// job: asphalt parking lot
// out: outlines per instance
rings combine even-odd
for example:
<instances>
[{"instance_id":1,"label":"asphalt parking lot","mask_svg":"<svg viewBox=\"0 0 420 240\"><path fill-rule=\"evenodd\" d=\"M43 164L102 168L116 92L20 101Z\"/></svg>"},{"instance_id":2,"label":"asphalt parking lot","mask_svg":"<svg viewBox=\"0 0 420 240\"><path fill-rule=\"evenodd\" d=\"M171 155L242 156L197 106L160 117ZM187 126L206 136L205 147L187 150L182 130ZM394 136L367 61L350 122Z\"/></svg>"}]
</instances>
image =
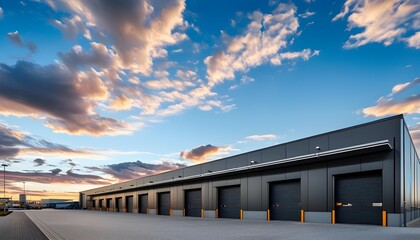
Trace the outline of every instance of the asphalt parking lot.
<instances>
[{"instance_id":1,"label":"asphalt parking lot","mask_svg":"<svg viewBox=\"0 0 420 240\"><path fill-rule=\"evenodd\" d=\"M335 224L336 225L327 224L305 223L281 221L261 221L218 219L206 219L147 215L127 213L120 213L74 210L43 210L41 211L26 211L26 213L45 234L51 239L66 239L70 240L89 239L118 239L122 240L137 239L192 239L196 240L217 239L288 239L292 240L296 239L325 240L333 239L348 240L369 240L373 239L390 240L420 240L420 228L397 228L361 225Z\"/></svg>"}]
</instances>

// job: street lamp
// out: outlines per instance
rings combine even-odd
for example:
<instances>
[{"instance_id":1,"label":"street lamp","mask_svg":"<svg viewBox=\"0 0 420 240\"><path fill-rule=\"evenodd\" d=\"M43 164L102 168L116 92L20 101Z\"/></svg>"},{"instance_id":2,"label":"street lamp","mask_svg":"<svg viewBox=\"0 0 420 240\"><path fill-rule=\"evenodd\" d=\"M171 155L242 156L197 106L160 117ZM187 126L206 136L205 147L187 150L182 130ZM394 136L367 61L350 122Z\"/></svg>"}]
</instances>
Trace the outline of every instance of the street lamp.
<instances>
[{"instance_id":1,"label":"street lamp","mask_svg":"<svg viewBox=\"0 0 420 240\"><path fill-rule=\"evenodd\" d=\"M3 197L4 206L3 211L7 210L6 209L6 205L5 190L5 167L9 165L5 164L2 164L2 165L4 168L4 199Z\"/></svg>"},{"instance_id":2,"label":"street lamp","mask_svg":"<svg viewBox=\"0 0 420 240\"><path fill-rule=\"evenodd\" d=\"M23 206L25 209L26 205L26 196L25 185L25 181L23 181L23 191L24 189L23 200L24 200L23 202Z\"/></svg>"}]
</instances>

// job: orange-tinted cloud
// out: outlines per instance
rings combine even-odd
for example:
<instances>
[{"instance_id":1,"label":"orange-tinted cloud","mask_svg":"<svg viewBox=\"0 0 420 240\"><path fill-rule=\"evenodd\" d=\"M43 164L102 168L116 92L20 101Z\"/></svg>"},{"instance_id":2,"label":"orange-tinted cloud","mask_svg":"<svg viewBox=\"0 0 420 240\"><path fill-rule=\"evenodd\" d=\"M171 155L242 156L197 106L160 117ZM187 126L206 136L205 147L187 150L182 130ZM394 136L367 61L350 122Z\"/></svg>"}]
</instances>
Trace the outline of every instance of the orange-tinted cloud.
<instances>
[{"instance_id":1,"label":"orange-tinted cloud","mask_svg":"<svg viewBox=\"0 0 420 240\"><path fill-rule=\"evenodd\" d=\"M29 189L27 188L25 192L26 194L26 200L29 201L39 201L42 199L65 199L69 200L78 201L79 199L79 192L57 191L37 190ZM10 184L9 183L6 187L6 196L12 196L13 201L15 201L19 200L19 194L23 194L23 189L21 186L17 186Z\"/></svg>"},{"instance_id":2,"label":"orange-tinted cloud","mask_svg":"<svg viewBox=\"0 0 420 240\"><path fill-rule=\"evenodd\" d=\"M106 35L114 40L113 45L116 53L113 67L131 70L132 73L140 73L146 75L151 73L154 58L167 56L167 52L163 47L168 45L172 45L187 38L187 36L174 28L183 25L183 18L182 14L185 8L185 1L181 0L154 2L153 3L144 0L136 1L80 1L82 0L68 1L63 0L55 2L49 2L50 6L56 9L64 10L80 18L56 20L54 25L66 34L74 37L77 32L82 32L89 40L90 31L97 31Z\"/></svg>"},{"instance_id":3,"label":"orange-tinted cloud","mask_svg":"<svg viewBox=\"0 0 420 240\"><path fill-rule=\"evenodd\" d=\"M58 155L67 157L72 156L86 156L94 154L92 153L81 150L74 150L66 146L59 144L50 142L43 139L35 138L27 134L21 132L17 130L12 129L4 125L0 124L0 159L12 159L19 156L27 154L40 155L38 154L47 155ZM41 159L35 163L39 164L42 163Z\"/></svg>"},{"instance_id":4,"label":"orange-tinted cloud","mask_svg":"<svg viewBox=\"0 0 420 240\"><path fill-rule=\"evenodd\" d=\"M363 113L367 116L373 116L377 117L389 115L403 114L407 114L420 113L420 95L414 95L416 96L411 96L401 101L397 101L392 99L380 99L375 106L370 107L363 109Z\"/></svg>"},{"instance_id":5,"label":"orange-tinted cloud","mask_svg":"<svg viewBox=\"0 0 420 240\"><path fill-rule=\"evenodd\" d=\"M57 132L61 132L79 135L83 134L94 135L110 135L125 134L131 132L130 125L122 121L101 116L93 111L97 103L91 99L104 98L107 94L106 87L97 79L91 79L84 75L78 76L65 67L57 64L42 66L23 61L19 61L13 66L9 66L5 64L0 64L0 82L1 86L0 91L0 115L28 116L38 118L46 119L44 124ZM85 93L86 89L90 90Z\"/></svg>"},{"instance_id":6,"label":"orange-tinted cloud","mask_svg":"<svg viewBox=\"0 0 420 240\"><path fill-rule=\"evenodd\" d=\"M160 163L156 164L150 163L146 163L139 161L134 162L126 162L115 164L108 165L100 167L87 167L87 169L94 171L100 172L111 175L115 179L119 181L124 181L142 177L168 171L173 170L184 167L187 165L177 163L165 162Z\"/></svg>"},{"instance_id":7,"label":"orange-tinted cloud","mask_svg":"<svg viewBox=\"0 0 420 240\"><path fill-rule=\"evenodd\" d=\"M411 114L420 113L420 96L418 92L412 95L405 97L400 97L403 93L418 86L420 83L420 78L417 78L410 82L395 85L392 89L392 91L389 95L381 97L374 106L368 107L363 109L364 116L371 116L378 117L387 115L404 114Z\"/></svg>"},{"instance_id":8,"label":"orange-tinted cloud","mask_svg":"<svg viewBox=\"0 0 420 240\"><path fill-rule=\"evenodd\" d=\"M344 44L344 48L355 48L372 42L383 43L386 47L396 41L407 41L409 47L420 48L420 41L416 40L416 35L410 35L412 31L418 29L418 23L416 23L416 17L418 20L418 13L420 9L420 3L410 0L373 0L369 1L361 0L345 0L342 11L333 18L334 22L349 14L348 20L348 31L354 28L363 29L358 33L350 35L348 41Z\"/></svg>"},{"instance_id":9,"label":"orange-tinted cloud","mask_svg":"<svg viewBox=\"0 0 420 240\"><path fill-rule=\"evenodd\" d=\"M31 182L47 184L82 184L99 185L103 185L111 183L111 181L100 176L95 175L91 174L80 174L76 173L72 170L68 170L65 174L60 173L63 171L58 171L57 169L53 169L49 172L45 172L33 171L24 172L6 171L7 181L14 182Z\"/></svg>"},{"instance_id":10,"label":"orange-tinted cloud","mask_svg":"<svg viewBox=\"0 0 420 240\"><path fill-rule=\"evenodd\" d=\"M123 94L119 94L115 99L111 99L110 102L110 107L114 110L128 110L132 108L131 100L124 95Z\"/></svg>"},{"instance_id":11,"label":"orange-tinted cloud","mask_svg":"<svg viewBox=\"0 0 420 240\"><path fill-rule=\"evenodd\" d=\"M196 148L189 150L183 151L180 153L180 157L190 160L194 162L202 162L206 160L208 158L216 155L227 154L225 153L232 149L231 148L226 146L214 146L210 144L206 145L202 145Z\"/></svg>"}]
</instances>

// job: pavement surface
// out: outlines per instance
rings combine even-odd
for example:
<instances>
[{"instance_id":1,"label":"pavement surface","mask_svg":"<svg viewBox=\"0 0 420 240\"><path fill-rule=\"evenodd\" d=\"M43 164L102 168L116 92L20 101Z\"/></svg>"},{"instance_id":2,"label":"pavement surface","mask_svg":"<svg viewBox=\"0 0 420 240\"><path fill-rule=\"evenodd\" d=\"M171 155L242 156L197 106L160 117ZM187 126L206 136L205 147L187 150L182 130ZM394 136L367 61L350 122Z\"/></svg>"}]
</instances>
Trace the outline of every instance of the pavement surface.
<instances>
[{"instance_id":1,"label":"pavement surface","mask_svg":"<svg viewBox=\"0 0 420 240\"><path fill-rule=\"evenodd\" d=\"M305 223L281 221L261 221L218 219L207 219L161 216L126 213L119 213L92 211L70 210L43 210L25 212L50 239L57 239L76 240L83 239L90 240L97 239L104 240L108 239L129 240L146 240L150 239L157 240L177 239L194 240L218 239L222 240L237 239L245 240L264 239L280 239L295 240L300 239L321 240L370 240L374 239L389 240L420 240L420 228L400 228L360 225L338 224L333 225L328 224Z\"/></svg>"},{"instance_id":2,"label":"pavement surface","mask_svg":"<svg viewBox=\"0 0 420 240\"><path fill-rule=\"evenodd\" d=\"M39 229L27 216L24 212L14 212L4 217L0 217L0 239L9 240L49 240Z\"/></svg>"},{"instance_id":3,"label":"pavement surface","mask_svg":"<svg viewBox=\"0 0 420 240\"><path fill-rule=\"evenodd\" d=\"M418 219L408 224L407 227L413 227L420 228L420 219Z\"/></svg>"}]
</instances>

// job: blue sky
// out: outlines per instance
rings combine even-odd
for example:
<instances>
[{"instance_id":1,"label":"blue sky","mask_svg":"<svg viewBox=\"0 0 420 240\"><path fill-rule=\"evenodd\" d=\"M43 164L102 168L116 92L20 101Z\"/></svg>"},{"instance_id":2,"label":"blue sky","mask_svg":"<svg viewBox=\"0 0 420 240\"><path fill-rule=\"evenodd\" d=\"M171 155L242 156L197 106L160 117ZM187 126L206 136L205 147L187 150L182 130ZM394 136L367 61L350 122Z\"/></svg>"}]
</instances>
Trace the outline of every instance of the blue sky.
<instances>
[{"instance_id":1,"label":"blue sky","mask_svg":"<svg viewBox=\"0 0 420 240\"><path fill-rule=\"evenodd\" d=\"M32 199L51 197L76 198L78 191L216 159L397 114L404 114L416 144L420 145L420 54L420 3L408 0L365 1L357 0L335 1L184 1L180 0L162 1L2 1L0 6L0 159L7 164L8 192L14 196L21 192L23 180Z\"/></svg>"}]
</instances>

